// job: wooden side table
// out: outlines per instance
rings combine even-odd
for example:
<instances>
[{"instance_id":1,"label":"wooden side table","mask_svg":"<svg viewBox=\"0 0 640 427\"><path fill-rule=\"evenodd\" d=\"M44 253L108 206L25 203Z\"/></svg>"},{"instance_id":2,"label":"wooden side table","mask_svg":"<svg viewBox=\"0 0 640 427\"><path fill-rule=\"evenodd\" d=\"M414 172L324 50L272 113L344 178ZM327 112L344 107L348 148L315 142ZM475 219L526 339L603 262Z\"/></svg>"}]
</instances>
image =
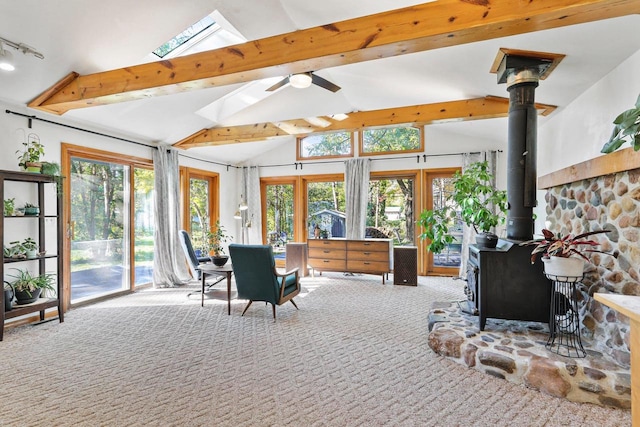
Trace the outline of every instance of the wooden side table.
<instances>
[{"instance_id":1,"label":"wooden side table","mask_svg":"<svg viewBox=\"0 0 640 427\"><path fill-rule=\"evenodd\" d=\"M307 243L293 242L286 243L285 268L287 272L295 268L298 268L300 277L305 277L309 274L308 269L308 252Z\"/></svg>"},{"instance_id":2,"label":"wooden side table","mask_svg":"<svg viewBox=\"0 0 640 427\"><path fill-rule=\"evenodd\" d=\"M626 316L630 318L630 341L631 363L631 404L632 426L636 427L640 427L640 296L632 296L617 294L612 294L594 293L595 300L616 310Z\"/></svg>"}]
</instances>

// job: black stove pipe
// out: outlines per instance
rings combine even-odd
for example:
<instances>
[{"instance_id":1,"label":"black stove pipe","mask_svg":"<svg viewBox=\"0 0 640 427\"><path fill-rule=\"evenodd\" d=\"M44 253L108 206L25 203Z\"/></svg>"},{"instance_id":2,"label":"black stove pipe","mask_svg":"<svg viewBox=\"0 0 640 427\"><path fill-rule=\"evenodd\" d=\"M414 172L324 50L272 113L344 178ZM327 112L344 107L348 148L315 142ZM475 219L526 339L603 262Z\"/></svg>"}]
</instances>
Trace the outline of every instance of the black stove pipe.
<instances>
[{"instance_id":1,"label":"black stove pipe","mask_svg":"<svg viewBox=\"0 0 640 427\"><path fill-rule=\"evenodd\" d=\"M521 241L533 239L534 229L533 209L536 205L537 153L537 114L535 106L535 90L538 85L538 71L525 69L515 73L509 80L514 80L507 88L510 95L508 122L507 177L507 198L508 202L507 223L507 239Z\"/></svg>"}]
</instances>

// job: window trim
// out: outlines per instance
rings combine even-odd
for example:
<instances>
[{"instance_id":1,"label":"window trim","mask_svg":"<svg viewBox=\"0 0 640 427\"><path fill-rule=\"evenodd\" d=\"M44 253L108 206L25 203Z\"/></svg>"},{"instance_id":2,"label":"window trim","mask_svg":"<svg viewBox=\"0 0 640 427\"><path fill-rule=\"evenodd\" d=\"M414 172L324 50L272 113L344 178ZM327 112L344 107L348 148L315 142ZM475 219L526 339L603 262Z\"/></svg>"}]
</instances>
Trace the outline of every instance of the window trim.
<instances>
[{"instance_id":1,"label":"window trim","mask_svg":"<svg viewBox=\"0 0 640 427\"><path fill-rule=\"evenodd\" d=\"M205 180L209 182L209 228L212 232L214 226L220 217L220 206L219 197L220 193L219 184L219 173L182 166L180 168L180 181L181 207L181 220L184 230L191 234L190 209L190 181L192 178Z\"/></svg>"}]
</instances>

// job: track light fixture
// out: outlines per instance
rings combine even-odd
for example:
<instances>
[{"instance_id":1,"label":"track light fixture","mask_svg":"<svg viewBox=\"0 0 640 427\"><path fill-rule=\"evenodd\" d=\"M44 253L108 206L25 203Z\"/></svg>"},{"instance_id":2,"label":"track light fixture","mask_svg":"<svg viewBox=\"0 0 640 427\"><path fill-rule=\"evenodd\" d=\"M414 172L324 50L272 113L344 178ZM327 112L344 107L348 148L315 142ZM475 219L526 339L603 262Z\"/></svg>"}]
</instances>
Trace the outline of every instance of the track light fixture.
<instances>
[{"instance_id":1,"label":"track light fixture","mask_svg":"<svg viewBox=\"0 0 640 427\"><path fill-rule=\"evenodd\" d=\"M13 55L9 51L5 49L2 42L0 42L0 70L11 71L15 70L15 66L13 64Z\"/></svg>"},{"instance_id":2,"label":"track light fixture","mask_svg":"<svg viewBox=\"0 0 640 427\"><path fill-rule=\"evenodd\" d=\"M21 43L17 43L4 38L0 37L0 70L11 71L15 70L15 66L13 62L13 55L7 49L7 47L10 47L21 52L26 55L32 55L39 59L44 59L44 55L37 51L33 48L25 44Z\"/></svg>"}]
</instances>

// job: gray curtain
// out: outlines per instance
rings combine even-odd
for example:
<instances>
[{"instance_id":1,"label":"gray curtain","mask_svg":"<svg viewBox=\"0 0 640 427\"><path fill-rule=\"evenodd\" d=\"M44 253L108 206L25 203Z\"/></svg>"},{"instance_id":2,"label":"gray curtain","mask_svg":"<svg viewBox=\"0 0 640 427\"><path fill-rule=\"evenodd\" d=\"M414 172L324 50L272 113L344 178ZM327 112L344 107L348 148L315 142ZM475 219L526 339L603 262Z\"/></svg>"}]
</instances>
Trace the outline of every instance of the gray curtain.
<instances>
[{"instance_id":1,"label":"gray curtain","mask_svg":"<svg viewBox=\"0 0 640 427\"><path fill-rule=\"evenodd\" d=\"M496 185L495 179L496 173L496 165L497 155L496 151L484 151L486 152L474 153L464 153L463 156L462 168L463 172L470 165L477 162L488 161L489 172L495 177L492 185ZM463 231L461 255L461 262L459 272L459 276L466 279L466 274L468 258L469 245L475 243L475 237L476 233L473 227L469 227L465 224L463 224ZM495 206L488 207L494 211L495 211Z\"/></svg>"},{"instance_id":2,"label":"gray curtain","mask_svg":"<svg viewBox=\"0 0 640 427\"><path fill-rule=\"evenodd\" d=\"M369 187L370 159L358 158L354 158L345 162L345 186L346 208L346 239L364 239L365 235L366 221L366 213Z\"/></svg>"},{"instance_id":3,"label":"gray curtain","mask_svg":"<svg viewBox=\"0 0 640 427\"><path fill-rule=\"evenodd\" d=\"M248 208L243 214L243 219L244 231L241 227L241 232L245 232L245 244L263 244L262 228L261 223L261 208L260 185L260 175L258 166L251 166L249 167L243 167L242 174L242 182L241 186L245 200L247 204ZM241 239L236 240L241 242Z\"/></svg>"},{"instance_id":4,"label":"gray curtain","mask_svg":"<svg viewBox=\"0 0 640 427\"><path fill-rule=\"evenodd\" d=\"M178 233L180 225L179 171L178 160L178 151L170 150L161 145L153 154L155 181L154 214L155 223L153 281L154 287L172 287L184 284L188 281L189 274L187 270L184 254L181 248Z\"/></svg>"}]
</instances>

